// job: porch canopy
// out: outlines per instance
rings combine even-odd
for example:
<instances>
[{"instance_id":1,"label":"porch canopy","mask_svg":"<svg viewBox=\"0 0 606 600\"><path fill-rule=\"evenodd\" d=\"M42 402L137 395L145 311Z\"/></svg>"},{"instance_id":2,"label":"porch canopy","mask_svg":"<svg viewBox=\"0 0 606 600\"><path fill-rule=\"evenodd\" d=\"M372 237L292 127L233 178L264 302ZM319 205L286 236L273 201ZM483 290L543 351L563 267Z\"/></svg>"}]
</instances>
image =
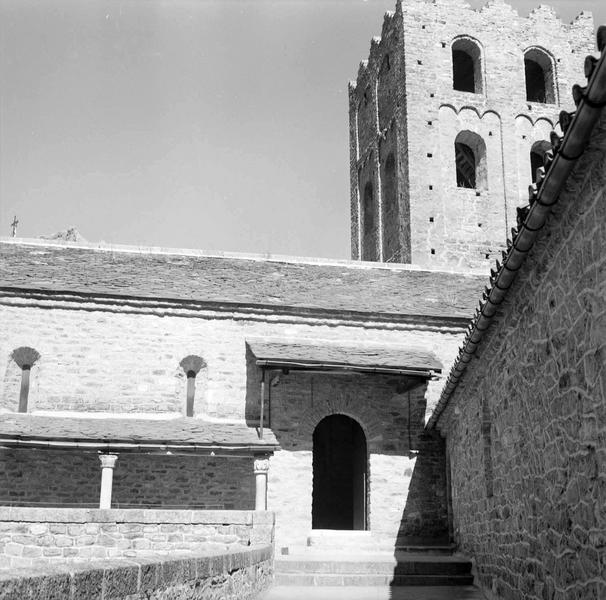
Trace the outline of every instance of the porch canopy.
<instances>
[{"instance_id":1,"label":"porch canopy","mask_svg":"<svg viewBox=\"0 0 606 600\"><path fill-rule=\"evenodd\" d=\"M400 345L378 345L361 342L357 344L337 344L326 341L313 341L300 342L292 340L264 339L248 339L247 343L259 367L289 370L326 371L347 371L383 374L395 374L427 378L434 378L442 369L442 364L432 351Z\"/></svg>"},{"instance_id":2,"label":"porch canopy","mask_svg":"<svg viewBox=\"0 0 606 600\"><path fill-rule=\"evenodd\" d=\"M245 457L275 452L280 447L272 431L266 431L264 437L260 440L257 430L248 426L243 422L211 422L193 417L164 418L158 419L95 417L60 417L41 415L9 413L0 416L0 446L6 447L71 448L87 451L187 454Z\"/></svg>"}]
</instances>

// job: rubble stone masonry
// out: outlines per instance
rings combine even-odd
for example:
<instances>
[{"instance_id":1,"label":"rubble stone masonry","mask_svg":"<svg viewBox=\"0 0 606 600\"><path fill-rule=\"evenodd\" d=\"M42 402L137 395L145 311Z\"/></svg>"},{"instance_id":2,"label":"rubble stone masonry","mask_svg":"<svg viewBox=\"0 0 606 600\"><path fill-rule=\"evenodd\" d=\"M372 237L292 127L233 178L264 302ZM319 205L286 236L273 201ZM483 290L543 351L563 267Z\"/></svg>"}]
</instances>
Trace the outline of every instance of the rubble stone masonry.
<instances>
[{"instance_id":1,"label":"rubble stone masonry","mask_svg":"<svg viewBox=\"0 0 606 600\"><path fill-rule=\"evenodd\" d=\"M234 511L149 510L121 509L104 510L2 507L0 511L0 569L112 558L132 558L146 552L169 554L188 551L225 551L271 545L273 541L274 517L273 512Z\"/></svg>"},{"instance_id":2,"label":"rubble stone masonry","mask_svg":"<svg viewBox=\"0 0 606 600\"><path fill-rule=\"evenodd\" d=\"M496 599L606 599L606 117L603 116L583 157L579 161L545 228L541 233L505 303L437 424L446 439L450 464L455 537L461 549L476 558L480 584Z\"/></svg>"}]
</instances>

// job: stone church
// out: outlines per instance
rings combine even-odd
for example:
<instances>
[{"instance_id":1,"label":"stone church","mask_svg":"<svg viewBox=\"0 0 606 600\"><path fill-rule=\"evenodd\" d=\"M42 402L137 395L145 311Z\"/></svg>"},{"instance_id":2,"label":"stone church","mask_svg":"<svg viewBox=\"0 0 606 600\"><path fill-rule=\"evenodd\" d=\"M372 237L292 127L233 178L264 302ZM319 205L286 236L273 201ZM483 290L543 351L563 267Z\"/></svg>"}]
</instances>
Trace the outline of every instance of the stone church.
<instances>
[{"instance_id":1,"label":"stone church","mask_svg":"<svg viewBox=\"0 0 606 600\"><path fill-rule=\"evenodd\" d=\"M606 64L592 57L594 20L584 12L570 25L562 23L548 6L522 17L500 0L473 11L463 0L410 0L389 13L349 89L352 261L233 254L209 255L197 251L27 239L2 239L0 248L0 553L7 566L24 567L87 559L135 558L143 551L163 553L265 545L279 558L313 545L392 550L400 548L456 548L474 559L476 582L493 598L606 598L606 360L605 215L606 159ZM597 44L602 52L606 36L601 28ZM583 68L590 85L571 87L583 78Z\"/></svg>"}]
</instances>

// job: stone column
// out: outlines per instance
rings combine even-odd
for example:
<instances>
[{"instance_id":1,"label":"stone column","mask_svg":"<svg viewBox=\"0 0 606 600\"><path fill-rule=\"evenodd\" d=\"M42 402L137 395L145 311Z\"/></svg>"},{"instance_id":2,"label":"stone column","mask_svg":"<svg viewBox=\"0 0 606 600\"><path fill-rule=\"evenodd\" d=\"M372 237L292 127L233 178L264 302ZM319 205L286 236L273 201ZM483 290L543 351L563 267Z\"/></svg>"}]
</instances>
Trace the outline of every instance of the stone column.
<instances>
[{"instance_id":1,"label":"stone column","mask_svg":"<svg viewBox=\"0 0 606 600\"><path fill-rule=\"evenodd\" d=\"M113 471L118 455L112 454L101 454L99 457L101 464L101 484L99 508L102 509L111 509L113 477Z\"/></svg>"},{"instance_id":2,"label":"stone column","mask_svg":"<svg viewBox=\"0 0 606 600\"><path fill-rule=\"evenodd\" d=\"M269 466L269 457L263 455L261 456L256 456L254 460L255 488L255 510L260 511L267 511L267 482Z\"/></svg>"}]
</instances>

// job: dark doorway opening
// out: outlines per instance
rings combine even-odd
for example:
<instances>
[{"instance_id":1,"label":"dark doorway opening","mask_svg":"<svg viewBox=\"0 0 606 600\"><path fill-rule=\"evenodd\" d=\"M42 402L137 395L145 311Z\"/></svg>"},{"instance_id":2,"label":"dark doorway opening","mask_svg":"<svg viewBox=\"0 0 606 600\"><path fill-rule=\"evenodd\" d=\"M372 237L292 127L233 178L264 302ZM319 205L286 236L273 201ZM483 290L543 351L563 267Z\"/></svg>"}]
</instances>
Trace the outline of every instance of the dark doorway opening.
<instances>
[{"instance_id":1,"label":"dark doorway opening","mask_svg":"<svg viewBox=\"0 0 606 600\"><path fill-rule=\"evenodd\" d=\"M367 462L367 448L365 435L360 425L353 419L344 415L332 415L325 418L317 425L313 435L313 476L312 529L366 530Z\"/></svg>"}]
</instances>

